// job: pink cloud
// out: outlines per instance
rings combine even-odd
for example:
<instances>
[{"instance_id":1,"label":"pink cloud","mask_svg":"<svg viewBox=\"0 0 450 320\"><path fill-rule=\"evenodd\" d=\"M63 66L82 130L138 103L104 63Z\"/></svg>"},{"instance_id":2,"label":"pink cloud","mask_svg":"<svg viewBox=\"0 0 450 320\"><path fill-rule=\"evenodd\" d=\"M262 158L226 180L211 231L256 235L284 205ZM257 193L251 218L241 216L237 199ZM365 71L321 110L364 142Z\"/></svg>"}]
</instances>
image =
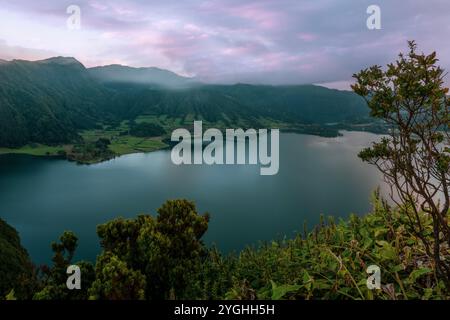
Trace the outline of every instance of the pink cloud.
<instances>
[{"instance_id":1,"label":"pink cloud","mask_svg":"<svg viewBox=\"0 0 450 320\"><path fill-rule=\"evenodd\" d=\"M248 20L256 24L256 26L265 29L276 29L282 25L284 16L281 12L277 12L269 8L266 8L255 3L251 3L249 4L236 6L225 9L230 15Z\"/></svg>"},{"instance_id":2,"label":"pink cloud","mask_svg":"<svg viewBox=\"0 0 450 320\"><path fill-rule=\"evenodd\" d=\"M317 35L310 33L302 33L302 32L297 34L298 39L302 40L303 41L308 42L316 40L318 38Z\"/></svg>"}]
</instances>

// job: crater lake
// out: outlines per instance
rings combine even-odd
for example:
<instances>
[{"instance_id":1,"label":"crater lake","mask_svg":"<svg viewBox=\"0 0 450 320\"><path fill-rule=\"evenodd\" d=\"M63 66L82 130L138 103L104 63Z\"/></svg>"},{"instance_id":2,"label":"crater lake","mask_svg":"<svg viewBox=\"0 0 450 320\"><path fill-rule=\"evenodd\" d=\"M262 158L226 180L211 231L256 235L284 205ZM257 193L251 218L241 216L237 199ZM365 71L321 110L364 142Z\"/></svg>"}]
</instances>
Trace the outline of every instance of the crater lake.
<instances>
[{"instance_id":1,"label":"crater lake","mask_svg":"<svg viewBox=\"0 0 450 320\"><path fill-rule=\"evenodd\" d=\"M94 261L100 247L96 231L97 225L118 217L131 218L143 213L155 215L157 209L168 199L185 198L195 202L199 213L209 212L211 216L209 228L204 238L206 245L214 244L224 253L237 251L248 245L256 245L261 242L290 237L303 232L304 221L310 228L319 221L320 214L345 218L351 213L362 215L371 211L370 196L382 182L381 176L374 167L362 162L357 156L358 152L382 136L361 132L343 132L343 136L332 138L286 133L280 134L280 165L278 175L260 176L260 165L174 165L170 158L170 150L126 155L94 165L81 165L61 159L8 154L0 156L0 217L18 230L22 243L36 264L49 263L52 255L50 244L58 239L64 230L74 231L79 238L79 246L75 258Z\"/></svg>"}]
</instances>

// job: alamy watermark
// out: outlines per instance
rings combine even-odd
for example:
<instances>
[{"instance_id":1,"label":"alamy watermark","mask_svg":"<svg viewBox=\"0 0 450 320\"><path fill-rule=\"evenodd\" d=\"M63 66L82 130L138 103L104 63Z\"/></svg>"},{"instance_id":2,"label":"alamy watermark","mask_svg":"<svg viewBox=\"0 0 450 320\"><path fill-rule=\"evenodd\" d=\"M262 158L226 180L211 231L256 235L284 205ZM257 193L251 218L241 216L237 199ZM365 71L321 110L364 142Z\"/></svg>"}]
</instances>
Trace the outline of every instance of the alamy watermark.
<instances>
[{"instance_id":1,"label":"alamy watermark","mask_svg":"<svg viewBox=\"0 0 450 320\"><path fill-rule=\"evenodd\" d=\"M71 5L67 7L66 12L66 13L70 15L67 19L66 22L67 28L70 30L79 30L81 27L81 8L77 5Z\"/></svg>"},{"instance_id":2,"label":"alamy watermark","mask_svg":"<svg viewBox=\"0 0 450 320\"><path fill-rule=\"evenodd\" d=\"M366 284L368 289L371 290L377 289L381 289L381 270L379 266L375 265L371 265L366 269L366 273L370 275L367 279Z\"/></svg>"},{"instance_id":3,"label":"alamy watermark","mask_svg":"<svg viewBox=\"0 0 450 320\"><path fill-rule=\"evenodd\" d=\"M381 9L379 5L372 4L367 7L366 12L369 16L366 21L366 25L369 30L381 30ZM66 9L66 13L70 15L66 21L67 28L70 30L79 30L81 27L81 9L79 5L71 4Z\"/></svg>"},{"instance_id":4,"label":"alamy watermark","mask_svg":"<svg viewBox=\"0 0 450 320\"><path fill-rule=\"evenodd\" d=\"M381 8L377 5L371 5L367 7L366 13L370 15L367 19L366 21L366 25L369 30L380 30L381 28Z\"/></svg>"},{"instance_id":5,"label":"alamy watermark","mask_svg":"<svg viewBox=\"0 0 450 320\"><path fill-rule=\"evenodd\" d=\"M66 285L69 290L73 290L75 289L80 290L81 288L81 271L79 266L75 265L71 265L67 267L66 273L69 275L66 282Z\"/></svg>"},{"instance_id":6,"label":"alamy watermark","mask_svg":"<svg viewBox=\"0 0 450 320\"><path fill-rule=\"evenodd\" d=\"M237 164L255 164L261 164L260 175L274 175L278 173L279 169L279 129L271 129L269 134L267 129L248 129L244 131L243 129L225 129L225 137L220 129L210 128L203 133L203 126L202 121L194 121L194 126L193 139L191 132L186 129L181 128L174 130L171 136L171 141L178 142L172 149L171 156L172 162L177 165L204 164L212 165L215 164L225 164L230 165Z\"/></svg>"}]
</instances>

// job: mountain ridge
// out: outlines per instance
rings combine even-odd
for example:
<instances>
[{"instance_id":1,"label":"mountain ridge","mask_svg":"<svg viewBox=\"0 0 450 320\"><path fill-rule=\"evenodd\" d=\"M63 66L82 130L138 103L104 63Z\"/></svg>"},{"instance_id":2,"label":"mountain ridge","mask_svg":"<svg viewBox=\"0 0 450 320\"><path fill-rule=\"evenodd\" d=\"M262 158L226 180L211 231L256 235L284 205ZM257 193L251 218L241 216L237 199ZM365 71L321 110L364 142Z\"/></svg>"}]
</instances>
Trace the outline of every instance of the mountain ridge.
<instances>
[{"instance_id":1,"label":"mountain ridge","mask_svg":"<svg viewBox=\"0 0 450 320\"><path fill-rule=\"evenodd\" d=\"M224 85L192 83L190 78L181 77L170 71L157 68L137 68L122 66L111 67L120 71L108 77L111 66L87 68L73 57L54 57L37 61L15 60L0 64L0 147L17 147L28 143L61 144L80 140L79 131L95 128L101 124L113 121L132 120L142 115L165 116L174 119L202 119L212 123L220 123L230 126L242 124L256 127L271 121L294 124L314 124L323 125L330 122L337 123L368 117L369 112L362 98L351 92L328 89L324 87L312 85L299 85L277 86L244 84ZM132 73L124 77L123 70ZM147 79L147 75L155 75L160 76ZM136 71L140 77L137 82L135 75Z\"/></svg>"},{"instance_id":2,"label":"mountain ridge","mask_svg":"<svg viewBox=\"0 0 450 320\"><path fill-rule=\"evenodd\" d=\"M193 84L194 78L183 77L174 72L156 67L133 67L117 64L111 64L113 65L108 65L89 68L88 70L92 76L103 83L114 82L124 82L140 84L157 85L166 88L183 88Z\"/></svg>"}]
</instances>

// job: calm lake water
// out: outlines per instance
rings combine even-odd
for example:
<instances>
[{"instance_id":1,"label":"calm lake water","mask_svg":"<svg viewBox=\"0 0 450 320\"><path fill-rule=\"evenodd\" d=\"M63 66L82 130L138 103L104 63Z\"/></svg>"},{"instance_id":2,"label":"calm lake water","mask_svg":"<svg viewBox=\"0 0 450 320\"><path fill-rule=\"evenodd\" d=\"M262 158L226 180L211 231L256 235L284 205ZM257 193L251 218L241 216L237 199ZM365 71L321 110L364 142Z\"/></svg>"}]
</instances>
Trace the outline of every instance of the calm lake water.
<instances>
[{"instance_id":1,"label":"calm lake water","mask_svg":"<svg viewBox=\"0 0 450 320\"><path fill-rule=\"evenodd\" d=\"M170 151L166 150L151 153L126 155L103 163L87 166L60 160L18 155L0 155L0 216L19 231L22 241L35 263L48 263L51 257L50 243L56 240L63 230L73 230L79 236L79 246L76 258L94 260L99 250L95 226L119 216L133 217L140 213L155 213L157 208L167 199L184 198L195 201L199 212L209 211L211 215L210 227L204 239L207 244L215 243L224 253L263 241L290 236L302 231L305 219L310 226L318 222L320 213L346 218L350 213L364 214L370 211L370 197L372 192L382 181L376 169L356 158L358 151L380 137L372 134L359 132L344 132L344 137L330 138L285 133L280 135L280 172L273 176L260 176L259 165L208 165L175 166L170 159Z\"/></svg>"}]
</instances>

